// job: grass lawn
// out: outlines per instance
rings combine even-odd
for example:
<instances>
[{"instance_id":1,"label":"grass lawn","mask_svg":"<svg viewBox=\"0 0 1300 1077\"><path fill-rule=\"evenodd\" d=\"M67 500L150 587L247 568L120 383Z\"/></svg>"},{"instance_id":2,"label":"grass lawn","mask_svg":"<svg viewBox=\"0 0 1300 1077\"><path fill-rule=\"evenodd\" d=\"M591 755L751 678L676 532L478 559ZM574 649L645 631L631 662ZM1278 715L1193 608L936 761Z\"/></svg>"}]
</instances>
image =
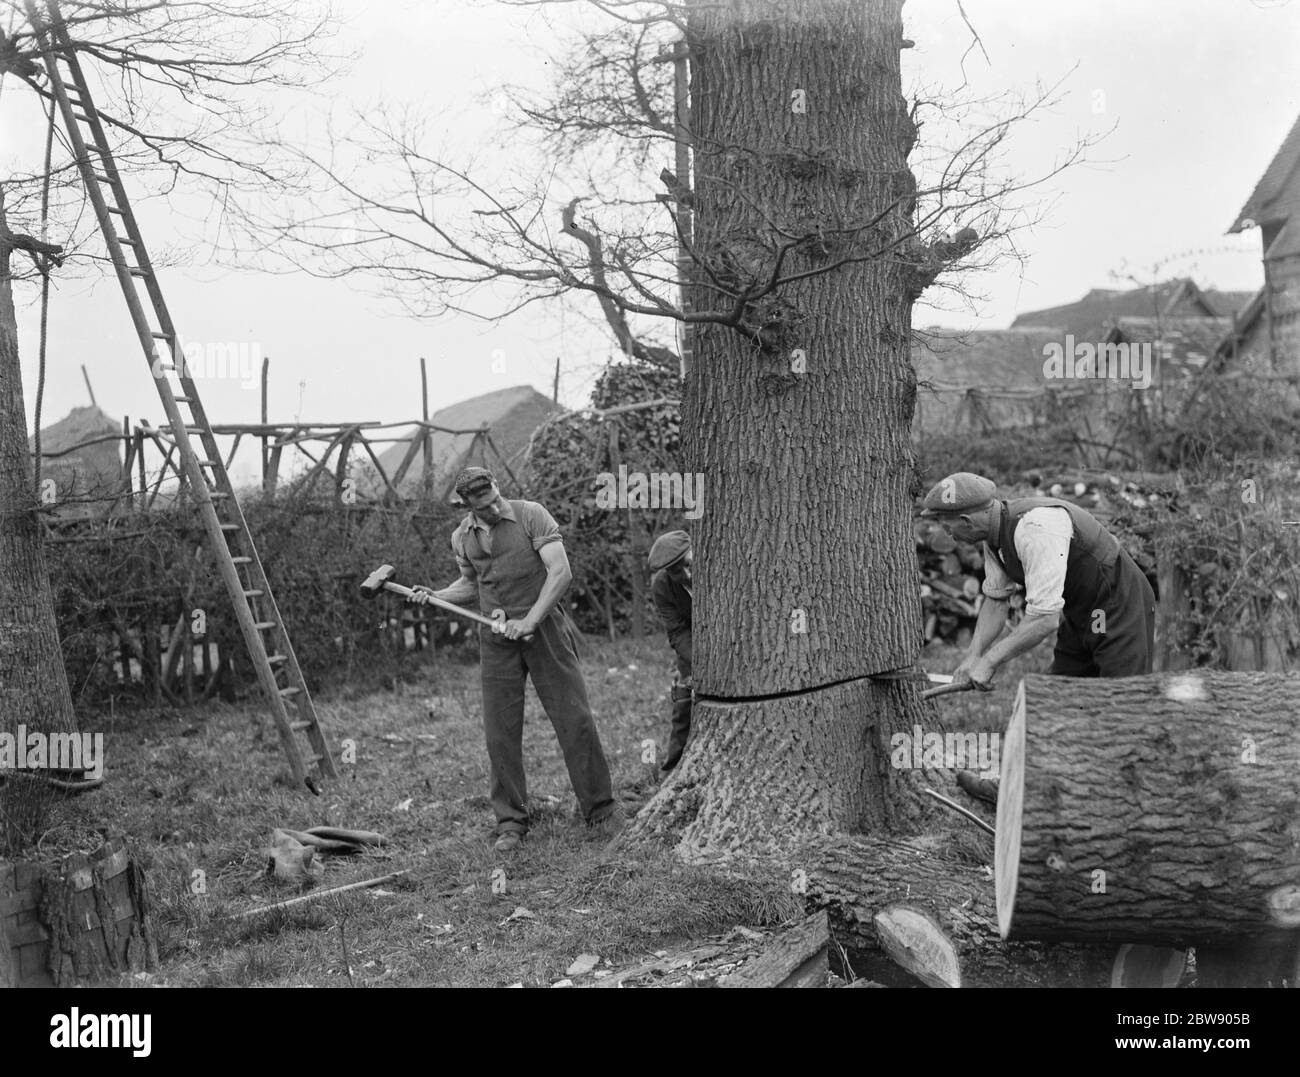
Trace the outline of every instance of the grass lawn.
<instances>
[{"instance_id":1,"label":"grass lawn","mask_svg":"<svg viewBox=\"0 0 1300 1077\"><path fill-rule=\"evenodd\" d=\"M506 858L493 853L476 659L443 650L412 657L410 682L391 691L317 698L317 705L337 754L345 738L356 742L356 760L318 799L293 791L274 730L259 698L184 710L142 709L83 718L83 729L104 731L107 780L101 790L57 806L40 846L41 856L97 845L102 835L126 833L148 873L160 948L159 982L200 986L381 985L544 986L557 982L580 953L599 955L603 967L625 966L658 951L741 927L768 928L802 915L784 876L746 877L679 863L666 853L649 859L605 859L604 846L574 816L574 799L552 729L530 689L524 739L534 821L523 848ZM642 760L644 739L667 739L671 653L660 638L638 641L589 641L583 665L615 786L630 816L649 798L657 783L655 766ZM267 846L275 826L302 830L319 824L380 831L391 841L384 850L327 859L319 889L405 870L402 880L237 920L232 913L299 893L264 876ZM993 729L1005 724L1019 671L1045 668L1048 650L1000 672L998 691L937 700L951 729ZM991 864L992 841L955 815L949 825L956 847ZM930 648L920 661L933 672L951 671L959 659L954 648Z\"/></svg>"}]
</instances>

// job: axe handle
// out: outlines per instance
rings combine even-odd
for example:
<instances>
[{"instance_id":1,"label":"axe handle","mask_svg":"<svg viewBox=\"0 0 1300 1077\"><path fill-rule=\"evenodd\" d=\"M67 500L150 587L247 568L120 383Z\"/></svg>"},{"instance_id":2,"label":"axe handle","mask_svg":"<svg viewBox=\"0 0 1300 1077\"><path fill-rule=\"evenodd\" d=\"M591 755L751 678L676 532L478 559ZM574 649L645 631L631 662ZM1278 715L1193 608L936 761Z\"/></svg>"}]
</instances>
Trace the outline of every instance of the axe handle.
<instances>
[{"instance_id":1,"label":"axe handle","mask_svg":"<svg viewBox=\"0 0 1300 1077\"><path fill-rule=\"evenodd\" d=\"M974 690L976 686L973 681L962 681L964 682L941 684L936 687L921 692L922 699L928 699L953 693Z\"/></svg>"}]
</instances>

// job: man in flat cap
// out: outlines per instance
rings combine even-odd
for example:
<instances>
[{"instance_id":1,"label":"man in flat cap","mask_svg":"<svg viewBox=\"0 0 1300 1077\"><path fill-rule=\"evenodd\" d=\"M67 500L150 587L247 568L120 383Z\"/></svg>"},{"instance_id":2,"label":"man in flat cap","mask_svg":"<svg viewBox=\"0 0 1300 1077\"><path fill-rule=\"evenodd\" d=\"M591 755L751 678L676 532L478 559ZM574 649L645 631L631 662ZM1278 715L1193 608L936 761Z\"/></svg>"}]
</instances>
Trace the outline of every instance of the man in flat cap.
<instances>
[{"instance_id":1,"label":"man in flat cap","mask_svg":"<svg viewBox=\"0 0 1300 1077\"><path fill-rule=\"evenodd\" d=\"M670 645L676 656L677 671L671 691L672 705L671 731L662 771L668 773L677 765L689 737L692 708L692 605L691 574L693 557L690 539L686 531L674 530L660 536L652 546L648 558L648 567L652 574L651 593Z\"/></svg>"},{"instance_id":2,"label":"man in flat cap","mask_svg":"<svg viewBox=\"0 0 1300 1077\"><path fill-rule=\"evenodd\" d=\"M456 495L469 512L453 533L451 543L461 575L445 589L415 588L451 603L468 604L477 598L481 612L489 616L501 609L505 618L499 631L480 630L480 663L486 743L491 767L490 801L497 820L495 850L504 853L517 849L528 829L527 792L522 749L525 680L529 678L555 730L581 812L588 825L612 832L621 819L579 663L576 629L559 603L572 578L558 525L546 508L532 501L503 499L491 473L482 467L463 469L455 481Z\"/></svg>"},{"instance_id":3,"label":"man in flat cap","mask_svg":"<svg viewBox=\"0 0 1300 1077\"><path fill-rule=\"evenodd\" d=\"M992 480L964 471L942 479L927 494L922 515L934 518L952 537L962 542L984 542L984 599L968 651L954 674L954 682L968 681L987 689L997 667L1055 634L1056 640L1050 674L1079 677L1126 677L1152 672L1156 599L1148 580L1119 542L1088 511L1061 499L1038 497L999 500ZM1025 612L1018 626L1004 638L997 639L1006 623L1009 597L1019 590L1025 593Z\"/></svg>"}]
</instances>

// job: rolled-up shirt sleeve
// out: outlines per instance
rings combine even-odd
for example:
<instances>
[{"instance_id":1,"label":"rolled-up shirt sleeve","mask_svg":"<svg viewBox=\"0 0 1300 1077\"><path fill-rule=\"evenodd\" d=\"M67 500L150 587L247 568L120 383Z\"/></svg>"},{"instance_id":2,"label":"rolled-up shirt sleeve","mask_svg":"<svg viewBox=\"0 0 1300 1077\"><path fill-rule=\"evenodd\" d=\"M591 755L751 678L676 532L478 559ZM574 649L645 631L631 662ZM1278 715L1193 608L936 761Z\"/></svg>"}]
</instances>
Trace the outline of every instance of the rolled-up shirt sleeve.
<instances>
[{"instance_id":1,"label":"rolled-up shirt sleeve","mask_svg":"<svg viewBox=\"0 0 1300 1077\"><path fill-rule=\"evenodd\" d=\"M563 538L556 520L544 506L533 502L522 502L519 514L519 522L530 539L535 551L552 542L562 542Z\"/></svg>"},{"instance_id":2,"label":"rolled-up shirt sleeve","mask_svg":"<svg viewBox=\"0 0 1300 1077\"><path fill-rule=\"evenodd\" d=\"M1043 506L1026 513L1016 530L1015 545L1025 571L1026 588L1026 614L1058 614L1064 607L1064 591L1073 523L1067 509Z\"/></svg>"},{"instance_id":3,"label":"rolled-up shirt sleeve","mask_svg":"<svg viewBox=\"0 0 1300 1077\"><path fill-rule=\"evenodd\" d=\"M457 565L463 577L474 579L477 574L472 563L464 553L464 540L465 526L461 525L453 533L451 539L451 545Z\"/></svg>"},{"instance_id":4,"label":"rolled-up shirt sleeve","mask_svg":"<svg viewBox=\"0 0 1300 1077\"><path fill-rule=\"evenodd\" d=\"M1005 600L1022 588L1010 579L1000 561L986 542L983 549L984 580L982 586L983 594L990 599Z\"/></svg>"}]
</instances>

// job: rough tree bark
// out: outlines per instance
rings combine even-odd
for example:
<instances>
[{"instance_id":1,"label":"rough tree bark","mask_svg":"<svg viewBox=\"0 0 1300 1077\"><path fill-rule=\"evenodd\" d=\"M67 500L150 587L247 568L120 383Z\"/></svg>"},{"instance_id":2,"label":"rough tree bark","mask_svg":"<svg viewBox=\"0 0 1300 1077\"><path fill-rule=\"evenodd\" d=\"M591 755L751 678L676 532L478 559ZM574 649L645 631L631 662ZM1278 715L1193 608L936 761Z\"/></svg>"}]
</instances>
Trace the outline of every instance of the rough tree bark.
<instances>
[{"instance_id":1,"label":"rough tree bark","mask_svg":"<svg viewBox=\"0 0 1300 1077\"><path fill-rule=\"evenodd\" d=\"M689 30L697 267L692 276L690 310L736 315L735 324L697 323L683 403L684 466L705 476L708 508L695 525L695 688L692 738L678 767L629 827L620 844L667 843L685 857L755 858L795 873L808 905L829 907L838 935L857 952L877 950L873 913L903 900L930 914L963 958L963 983L1105 983L1114 950L1004 946L996 934L991 871L955 862L935 849L893 840L937 817L915 771L890 768L891 736L917 727L942 731L936 710L921 703L917 682L873 680L872 675L912 666L922 645L912 522L910 429L917 386L909 352L911 303L936 271L911 238L915 184L906 160L916 134L900 90L901 0L740 0L691 8ZM819 237L780 254L780 273L837 270L766 290L783 234ZM850 237L843 228L873 222Z\"/></svg>"},{"instance_id":2,"label":"rough tree bark","mask_svg":"<svg viewBox=\"0 0 1300 1077\"><path fill-rule=\"evenodd\" d=\"M25 412L10 269L13 246L6 227L3 199L0 195L0 732L16 735L21 724L30 732L73 732L77 729L55 621L51 589L42 545ZM0 784L0 855L13 854L35 839L50 793L37 781L12 779Z\"/></svg>"},{"instance_id":3,"label":"rough tree bark","mask_svg":"<svg viewBox=\"0 0 1300 1077\"><path fill-rule=\"evenodd\" d=\"M1103 680L1031 676L1022 681L1004 745L998 812L996 868L1000 930L1014 939L1130 942L1182 947L1260 937L1280 947L1294 946L1296 924L1290 895L1300 891L1300 682L1284 674L1205 671Z\"/></svg>"},{"instance_id":4,"label":"rough tree bark","mask_svg":"<svg viewBox=\"0 0 1300 1077\"><path fill-rule=\"evenodd\" d=\"M709 506L695 527L695 711L692 743L678 769L634 825L634 834L670 839L701 851L797 841L801 837L906 825L925 812L908 790L911 774L889 774L890 733L926 723L915 685L870 681L868 675L909 666L919 650L919 607L910 516L910 429L916 386L908 349L912 268L900 257L846 264L833 273L794 283L745 305L742 328L698 325L683 407L686 469L704 474ZM783 272L819 269L910 232L913 180L905 160L915 134L900 90L901 2L743 0L692 9L689 41L698 251L724 289L760 288L773 260L759 238L774 236L769 220L825 236L784 256ZM721 313L737 305L697 271L691 309ZM831 231L837 222L858 222L879 215L879 222L852 247Z\"/></svg>"}]
</instances>

